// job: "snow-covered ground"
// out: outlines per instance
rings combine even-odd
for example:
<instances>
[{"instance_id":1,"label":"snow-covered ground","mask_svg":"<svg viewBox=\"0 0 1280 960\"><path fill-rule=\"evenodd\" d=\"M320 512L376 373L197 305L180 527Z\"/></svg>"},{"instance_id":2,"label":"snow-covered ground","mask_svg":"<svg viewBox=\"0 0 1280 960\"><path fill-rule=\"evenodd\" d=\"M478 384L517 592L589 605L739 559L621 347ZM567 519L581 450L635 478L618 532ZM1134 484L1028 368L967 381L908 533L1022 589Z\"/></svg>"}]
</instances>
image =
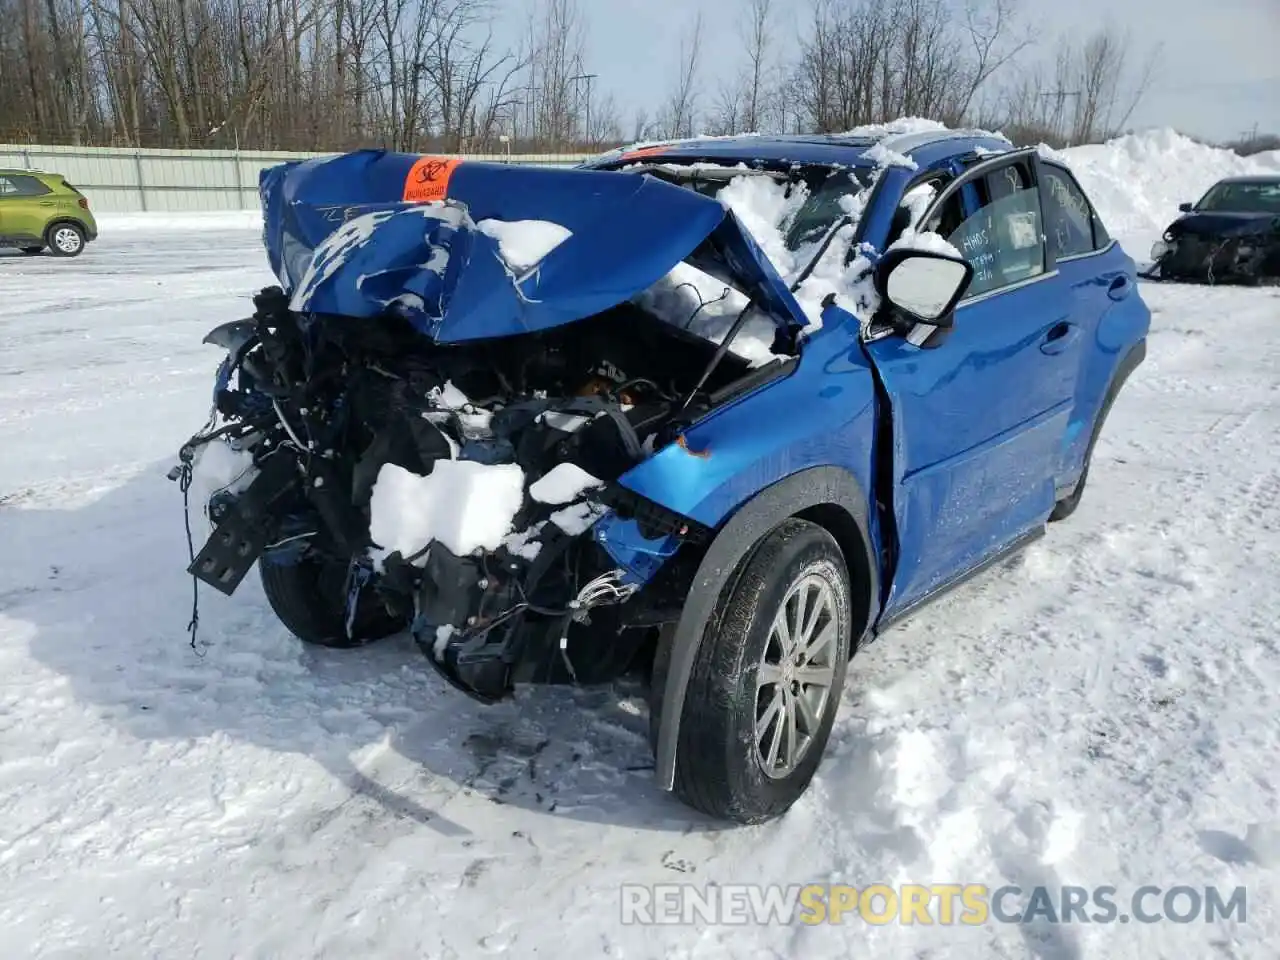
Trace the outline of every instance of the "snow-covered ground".
<instances>
[{"instance_id":1,"label":"snow-covered ground","mask_svg":"<svg viewBox=\"0 0 1280 960\"><path fill-rule=\"evenodd\" d=\"M1022 556L929 609L855 658L838 727L812 790L782 821L754 829L724 829L691 813L652 785L641 689L528 691L515 702L485 709L446 687L404 636L354 653L306 649L273 620L253 577L233 600L202 595L199 651L186 645L191 599L178 488L163 478L178 445L205 419L216 349L199 344L207 327L248 311L248 294L270 280L251 216L241 222L167 223L109 231L76 262L0 255L0 918L4 956L21 957L693 957L1272 957L1280 940L1274 872L1280 865L1280 578L1280 291L1142 286L1154 313L1149 355L1112 411L1080 511ZM619 884L738 881L1117 886L1121 899L1143 884L1248 887L1248 922L1085 925L621 927ZM1142 233L1137 212L1159 188L1163 205L1194 197L1218 175L1200 164L1178 184L1130 181L1123 239ZM1081 174L1090 190L1124 163L1101 152Z\"/></svg>"}]
</instances>

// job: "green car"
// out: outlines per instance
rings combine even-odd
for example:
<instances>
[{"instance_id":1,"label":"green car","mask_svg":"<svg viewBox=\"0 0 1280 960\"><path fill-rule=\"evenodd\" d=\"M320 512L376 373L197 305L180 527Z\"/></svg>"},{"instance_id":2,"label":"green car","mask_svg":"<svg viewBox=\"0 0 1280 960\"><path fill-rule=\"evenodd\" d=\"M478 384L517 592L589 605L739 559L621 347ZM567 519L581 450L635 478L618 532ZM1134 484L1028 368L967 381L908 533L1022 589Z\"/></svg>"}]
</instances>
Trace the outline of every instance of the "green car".
<instances>
[{"instance_id":1,"label":"green car","mask_svg":"<svg viewBox=\"0 0 1280 960\"><path fill-rule=\"evenodd\" d=\"M82 252L86 243L96 239L98 231L86 197L60 175L34 171L0 169L0 247L18 247L26 254L37 254L47 248L54 256L74 257Z\"/></svg>"}]
</instances>

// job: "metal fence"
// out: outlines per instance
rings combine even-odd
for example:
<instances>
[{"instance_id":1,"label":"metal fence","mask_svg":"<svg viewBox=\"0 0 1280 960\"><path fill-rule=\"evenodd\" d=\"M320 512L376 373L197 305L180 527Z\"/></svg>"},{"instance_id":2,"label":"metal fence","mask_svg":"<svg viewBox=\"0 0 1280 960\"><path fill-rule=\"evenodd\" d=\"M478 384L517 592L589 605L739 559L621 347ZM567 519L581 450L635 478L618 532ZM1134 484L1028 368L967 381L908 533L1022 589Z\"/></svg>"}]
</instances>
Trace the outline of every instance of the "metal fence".
<instances>
[{"instance_id":1,"label":"metal fence","mask_svg":"<svg viewBox=\"0 0 1280 960\"><path fill-rule=\"evenodd\" d=\"M89 198L95 212L238 210L259 208L257 189L259 170L284 161L335 155L260 151L180 150L0 144L0 169L38 170L61 174ZM584 155L504 155L471 155L467 159L498 162L566 166L588 158Z\"/></svg>"}]
</instances>

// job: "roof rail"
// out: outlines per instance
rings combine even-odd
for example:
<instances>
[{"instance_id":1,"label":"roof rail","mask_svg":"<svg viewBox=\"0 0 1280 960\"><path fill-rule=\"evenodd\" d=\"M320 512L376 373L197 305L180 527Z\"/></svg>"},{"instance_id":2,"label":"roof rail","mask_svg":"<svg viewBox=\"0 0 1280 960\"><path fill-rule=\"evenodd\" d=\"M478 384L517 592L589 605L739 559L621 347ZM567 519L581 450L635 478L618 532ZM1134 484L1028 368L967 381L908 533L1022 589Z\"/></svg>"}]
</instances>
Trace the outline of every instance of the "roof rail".
<instances>
[{"instance_id":1,"label":"roof rail","mask_svg":"<svg viewBox=\"0 0 1280 960\"><path fill-rule=\"evenodd\" d=\"M913 151L934 143L950 140L975 138L996 139L1011 143L1008 138L1000 134L978 129L943 129L900 134L892 134L879 141L885 148L907 156Z\"/></svg>"}]
</instances>

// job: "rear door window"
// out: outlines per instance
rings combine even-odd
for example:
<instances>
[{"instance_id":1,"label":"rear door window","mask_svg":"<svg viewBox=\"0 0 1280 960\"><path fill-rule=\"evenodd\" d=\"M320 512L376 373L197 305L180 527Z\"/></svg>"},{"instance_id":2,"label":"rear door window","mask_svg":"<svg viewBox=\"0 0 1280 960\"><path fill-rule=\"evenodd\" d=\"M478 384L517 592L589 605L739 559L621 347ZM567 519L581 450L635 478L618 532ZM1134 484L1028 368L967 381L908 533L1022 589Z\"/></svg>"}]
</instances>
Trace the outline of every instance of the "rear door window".
<instances>
[{"instance_id":1,"label":"rear door window","mask_svg":"<svg viewBox=\"0 0 1280 960\"><path fill-rule=\"evenodd\" d=\"M1111 240L1080 187L1066 169L1042 162L1041 169L1041 190L1048 238L1056 257L1061 259L1084 255L1104 248Z\"/></svg>"},{"instance_id":2,"label":"rear door window","mask_svg":"<svg viewBox=\"0 0 1280 960\"><path fill-rule=\"evenodd\" d=\"M43 183L33 176L17 174L5 174L0 177L0 195L9 198L39 196L48 194L52 191Z\"/></svg>"}]
</instances>

